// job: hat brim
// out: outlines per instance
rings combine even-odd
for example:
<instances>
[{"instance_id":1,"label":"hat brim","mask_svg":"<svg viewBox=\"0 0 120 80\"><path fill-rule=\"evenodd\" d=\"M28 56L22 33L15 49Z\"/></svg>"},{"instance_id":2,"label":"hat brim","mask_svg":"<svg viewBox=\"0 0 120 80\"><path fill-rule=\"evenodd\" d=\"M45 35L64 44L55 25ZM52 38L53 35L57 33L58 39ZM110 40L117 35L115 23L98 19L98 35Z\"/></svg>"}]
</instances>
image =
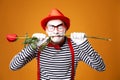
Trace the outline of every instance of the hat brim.
<instances>
[{"instance_id":1,"label":"hat brim","mask_svg":"<svg viewBox=\"0 0 120 80\"><path fill-rule=\"evenodd\" d=\"M69 18L68 18L64 16L50 16L52 17L47 17L42 20L41 21L41 25L44 30L47 28L45 28L47 23L47 22L51 20L58 19L62 20L65 24L67 28L67 30L68 30L70 26L70 22Z\"/></svg>"}]
</instances>

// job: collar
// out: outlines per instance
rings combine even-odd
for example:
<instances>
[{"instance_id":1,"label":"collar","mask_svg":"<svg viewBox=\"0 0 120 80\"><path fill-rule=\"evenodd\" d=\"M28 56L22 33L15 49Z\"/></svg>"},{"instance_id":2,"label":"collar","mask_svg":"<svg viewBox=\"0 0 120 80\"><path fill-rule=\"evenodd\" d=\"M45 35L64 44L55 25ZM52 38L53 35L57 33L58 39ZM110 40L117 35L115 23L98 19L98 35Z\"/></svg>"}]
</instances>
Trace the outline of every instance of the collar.
<instances>
[{"instance_id":1,"label":"collar","mask_svg":"<svg viewBox=\"0 0 120 80\"><path fill-rule=\"evenodd\" d=\"M66 41L66 36L63 42L59 44L55 44L51 41L52 42L49 42L47 46L49 47L53 47L57 50L60 50L63 45L64 45Z\"/></svg>"}]
</instances>

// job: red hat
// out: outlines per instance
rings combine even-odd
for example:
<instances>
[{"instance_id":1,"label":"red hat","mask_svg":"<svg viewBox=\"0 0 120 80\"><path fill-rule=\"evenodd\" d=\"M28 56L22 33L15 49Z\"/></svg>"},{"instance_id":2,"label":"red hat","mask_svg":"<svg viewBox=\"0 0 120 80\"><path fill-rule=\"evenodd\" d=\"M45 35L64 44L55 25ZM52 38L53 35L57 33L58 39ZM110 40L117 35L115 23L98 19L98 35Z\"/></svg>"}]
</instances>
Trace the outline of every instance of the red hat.
<instances>
[{"instance_id":1,"label":"red hat","mask_svg":"<svg viewBox=\"0 0 120 80\"><path fill-rule=\"evenodd\" d=\"M65 24L68 30L70 26L70 22L69 18L64 16L60 11L56 9L52 9L48 16L45 18L41 20L41 25L44 30L45 30L46 25L48 21L55 19L59 19L63 21Z\"/></svg>"}]
</instances>

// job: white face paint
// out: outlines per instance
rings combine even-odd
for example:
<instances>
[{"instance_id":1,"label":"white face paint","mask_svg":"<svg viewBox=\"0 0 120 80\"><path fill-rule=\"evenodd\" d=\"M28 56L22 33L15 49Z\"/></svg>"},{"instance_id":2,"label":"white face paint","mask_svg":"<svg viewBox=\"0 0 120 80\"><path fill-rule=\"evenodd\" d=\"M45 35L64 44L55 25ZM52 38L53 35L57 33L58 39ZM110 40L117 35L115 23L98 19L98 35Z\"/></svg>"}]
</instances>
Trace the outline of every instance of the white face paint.
<instances>
[{"instance_id":1,"label":"white face paint","mask_svg":"<svg viewBox=\"0 0 120 80\"><path fill-rule=\"evenodd\" d=\"M63 21L62 21L58 19L54 20L52 20L48 21L46 28L46 33L49 35L47 36L51 36L51 40L56 43L57 43L61 42L64 38L65 32L66 32L66 28ZM56 26L57 26L57 27L56 28ZM49 28L48 29L48 27L49 27ZM50 29L50 30L49 31L49 29ZM51 32L51 30L52 30L52 31Z\"/></svg>"}]
</instances>

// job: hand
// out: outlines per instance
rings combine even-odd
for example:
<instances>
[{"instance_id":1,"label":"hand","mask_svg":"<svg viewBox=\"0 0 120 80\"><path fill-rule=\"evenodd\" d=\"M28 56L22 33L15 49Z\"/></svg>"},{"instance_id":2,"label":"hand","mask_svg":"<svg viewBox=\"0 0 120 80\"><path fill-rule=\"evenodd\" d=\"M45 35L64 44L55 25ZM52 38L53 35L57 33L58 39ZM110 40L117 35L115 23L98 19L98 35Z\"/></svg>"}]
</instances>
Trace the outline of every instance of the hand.
<instances>
[{"instance_id":1,"label":"hand","mask_svg":"<svg viewBox=\"0 0 120 80\"><path fill-rule=\"evenodd\" d=\"M78 45L82 44L83 42L87 40L85 33L77 32L73 32L73 34L72 32L70 36L72 40L72 41Z\"/></svg>"},{"instance_id":2,"label":"hand","mask_svg":"<svg viewBox=\"0 0 120 80\"><path fill-rule=\"evenodd\" d=\"M44 42L46 42L49 37L46 37L46 35L42 33L35 33L31 36L37 38L38 40L36 43L36 44L39 48Z\"/></svg>"}]
</instances>

